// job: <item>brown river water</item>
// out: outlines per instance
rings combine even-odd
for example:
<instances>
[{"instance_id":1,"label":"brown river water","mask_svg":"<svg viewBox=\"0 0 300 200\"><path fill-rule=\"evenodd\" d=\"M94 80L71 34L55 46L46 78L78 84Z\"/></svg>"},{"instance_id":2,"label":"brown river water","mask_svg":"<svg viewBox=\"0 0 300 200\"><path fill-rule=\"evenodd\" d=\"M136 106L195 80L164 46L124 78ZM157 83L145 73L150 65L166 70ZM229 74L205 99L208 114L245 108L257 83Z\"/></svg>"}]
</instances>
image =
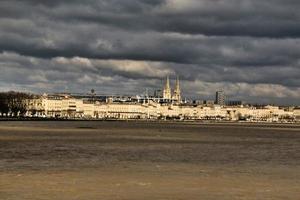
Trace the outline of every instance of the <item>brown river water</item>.
<instances>
[{"instance_id":1,"label":"brown river water","mask_svg":"<svg viewBox=\"0 0 300 200\"><path fill-rule=\"evenodd\" d=\"M41 122L1 121L0 126L0 199L8 200L57 199L65 200L122 199L130 200L171 199L218 199L222 200L241 199L300 199L300 125L217 123L213 124L196 122L191 123L175 122L112 122L90 121L49 121Z\"/></svg>"}]
</instances>

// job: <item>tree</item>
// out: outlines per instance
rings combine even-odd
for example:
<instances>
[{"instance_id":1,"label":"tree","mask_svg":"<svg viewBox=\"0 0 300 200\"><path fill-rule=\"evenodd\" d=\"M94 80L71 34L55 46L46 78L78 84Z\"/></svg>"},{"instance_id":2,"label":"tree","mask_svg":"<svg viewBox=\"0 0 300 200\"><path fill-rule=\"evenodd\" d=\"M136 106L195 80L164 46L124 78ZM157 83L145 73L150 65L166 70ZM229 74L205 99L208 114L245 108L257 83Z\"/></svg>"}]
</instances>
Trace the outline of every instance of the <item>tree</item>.
<instances>
[{"instance_id":1,"label":"tree","mask_svg":"<svg viewBox=\"0 0 300 200\"><path fill-rule=\"evenodd\" d=\"M4 92L0 93L0 111L1 115L6 114L6 115L10 114L14 116L23 116L27 111L27 101L33 96L31 95L26 93L10 91L11 92Z\"/></svg>"},{"instance_id":2,"label":"tree","mask_svg":"<svg viewBox=\"0 0 300 200\"><path fill-rule=\"evenodd\" d=\"M3 114L8 115L9 111L9 107L8 100L9 102L8 95L7 93L0 93L0 110L1 116L5 115Z\"/></svg>"}]
</instances>

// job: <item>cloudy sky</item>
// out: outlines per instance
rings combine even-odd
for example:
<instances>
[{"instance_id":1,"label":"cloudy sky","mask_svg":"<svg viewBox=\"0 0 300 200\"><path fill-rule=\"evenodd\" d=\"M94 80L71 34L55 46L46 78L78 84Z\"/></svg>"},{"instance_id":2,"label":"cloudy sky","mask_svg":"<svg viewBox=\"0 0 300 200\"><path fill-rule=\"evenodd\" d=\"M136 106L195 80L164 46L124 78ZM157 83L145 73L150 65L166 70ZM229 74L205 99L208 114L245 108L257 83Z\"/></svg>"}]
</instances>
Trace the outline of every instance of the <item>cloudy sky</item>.
<instances>
[{"instance_id":1,"label":"cloudy sky","mask_svg":"<svg viewBox=\"0 0 300 200\"><path fill-rule=\"evenodd\" d=\"M200 99L212 99L216 90L224 90L229 98L261 103L300 104L300 0L127 0L0 0L0 91L15 90L35 92L59 92L63 91L80 92L87 92L94 88L98 94L142 94L147 87L150 91L161 87L164 77L169 75L173 78L177 73L182 81L183 94L187 97L196 97Z\"/></svg>"}]
</instances>

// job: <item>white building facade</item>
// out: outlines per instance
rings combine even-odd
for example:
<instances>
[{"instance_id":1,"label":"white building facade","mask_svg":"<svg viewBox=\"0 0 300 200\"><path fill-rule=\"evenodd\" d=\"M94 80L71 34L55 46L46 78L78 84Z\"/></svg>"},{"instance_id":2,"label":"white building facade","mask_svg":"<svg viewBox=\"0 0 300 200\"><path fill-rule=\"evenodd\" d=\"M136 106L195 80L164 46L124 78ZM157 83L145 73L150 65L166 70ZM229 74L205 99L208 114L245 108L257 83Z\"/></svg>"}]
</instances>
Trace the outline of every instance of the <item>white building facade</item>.
<instances>
[{"instance_id":1,"label":"white building facade","mask_svg":"<svg viewBox=\"0 0 300 200\"><path fill-rule=\"evenodd\" d=\"M252 121L256 121L275 122L284 120L288 121L292 119L296 120L300 118L300 113L299 109L295 109L292 111L288 111L275 106L267 106L262 108L248 107L226 107L217 105L207 106L197 105L199 106L168 103L163 103L163 104L152 101L142 103L132 102L103 102L93 101L67 96L45 96L45 95L38 99L29 100L28 107L28 116L34 116L52 118L75 119L116 119L120 120L139 119L151 119L155 120L160 119L200 120L222 120L235 121L239 120Z\"/></svg>"}]
</instances>

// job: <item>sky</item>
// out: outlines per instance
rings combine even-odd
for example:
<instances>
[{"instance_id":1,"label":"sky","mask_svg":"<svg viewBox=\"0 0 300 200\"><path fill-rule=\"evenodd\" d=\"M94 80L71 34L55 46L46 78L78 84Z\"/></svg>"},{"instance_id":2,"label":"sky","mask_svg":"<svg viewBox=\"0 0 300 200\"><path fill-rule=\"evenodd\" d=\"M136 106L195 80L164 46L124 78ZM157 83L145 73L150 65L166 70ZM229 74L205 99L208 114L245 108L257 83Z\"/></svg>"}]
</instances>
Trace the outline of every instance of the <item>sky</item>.
<instances>
[{"instance_id":1,"label":"sky","mask_svg":"<svg viewBox=\"0 0 300 200\"><path fill-rule=\"evenodd\" d=\"M14 90L38 93L65 92L63 91L88 93L92 88L99 94L142 94L147 90L161 89L166 75L175 80L177 74L181 78L182 94L187 98L204 99L213 99L216 90L224 90L229 100L244 100L248 102L291 105L295 104L300 105L300 0L294 0L119 0L0 0L0 91Z\"/></svg>"}]
</instances>

